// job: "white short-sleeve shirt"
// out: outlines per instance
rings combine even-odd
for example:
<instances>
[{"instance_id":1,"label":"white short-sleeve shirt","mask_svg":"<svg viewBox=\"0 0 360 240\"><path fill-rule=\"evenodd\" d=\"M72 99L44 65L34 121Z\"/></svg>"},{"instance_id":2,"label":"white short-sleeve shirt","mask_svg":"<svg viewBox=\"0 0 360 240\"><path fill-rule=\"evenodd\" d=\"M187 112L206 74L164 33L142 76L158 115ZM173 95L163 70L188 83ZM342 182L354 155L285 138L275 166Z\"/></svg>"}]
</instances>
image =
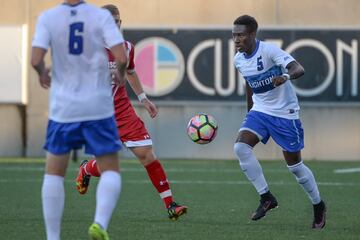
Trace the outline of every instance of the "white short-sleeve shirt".
<instances>
[{"instance_id":1,"label":"white short-sleeve shirt","mask_svg":"<svg viewBox=\"0 0 360 240\"><path fill-rule=\"evenodd\" d=\"M50 102L49 119L59 122L76 122L102 119L110 117L114 114L111 86L111 79L108 67L108 57L104 46L111 47L124 42L123 36L116 25L109 11L83 2L83 1L76 5L61 4L42 13L38 19L34 36L32 46L46 49L50 48L52 57L52 79L50 91Z\"/></svg>"},{"instance_id":2,"label":"white short-sleeve shirt","mask_svg":"<svg viewBox=\"0 0 360 240\"><path fill-rule=\"evenodd\" d=\"M299 109L298 100L294 89L291 82L287 81L283 84L277 87L274 87L271 80L274 76L278 76L287 72L286 67L290 62L295 61L292 56L273 44L257 40L256 49L253 54L248 56L243 53L237 52L234 58L234 63L236 68L240 72L251 88L253 92L253 106L251 110L262 112L274 116L290 119L299 119Z\"/></svg>"}]
</instances>

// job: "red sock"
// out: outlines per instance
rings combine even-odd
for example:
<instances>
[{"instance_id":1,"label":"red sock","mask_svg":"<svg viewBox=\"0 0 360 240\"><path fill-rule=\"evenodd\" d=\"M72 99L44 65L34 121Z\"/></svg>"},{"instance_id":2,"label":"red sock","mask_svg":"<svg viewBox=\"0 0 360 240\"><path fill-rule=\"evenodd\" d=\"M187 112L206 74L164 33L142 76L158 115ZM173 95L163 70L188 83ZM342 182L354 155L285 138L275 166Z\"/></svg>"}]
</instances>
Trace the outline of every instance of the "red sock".
<instances>
[{"instance_id":1,"label":"red sock","mask_svg":"<svg viewBox=\"0 0 360 240\"><path fill-rule=\"evenodd\" d=\"M97 164L95 159L91 159L85 166L84 169L86 174L97 177L100 177L100 173L97 167Z\"/></svg>"},{"instance_id":2,"label":"red sock","mask_svg":"<svg viewBox=\"0 0 360 240\"><path fill-rule=\"evenodd\" d=\"M159 161L160 160L156 160L145 166L146 169L150 179L151 180L154 187L156 188L160 195L164 203L166 208L168 208L173 201L173 199L169 183L168 182L165 172L162 166Z\"/></svg>"}]
</instances>

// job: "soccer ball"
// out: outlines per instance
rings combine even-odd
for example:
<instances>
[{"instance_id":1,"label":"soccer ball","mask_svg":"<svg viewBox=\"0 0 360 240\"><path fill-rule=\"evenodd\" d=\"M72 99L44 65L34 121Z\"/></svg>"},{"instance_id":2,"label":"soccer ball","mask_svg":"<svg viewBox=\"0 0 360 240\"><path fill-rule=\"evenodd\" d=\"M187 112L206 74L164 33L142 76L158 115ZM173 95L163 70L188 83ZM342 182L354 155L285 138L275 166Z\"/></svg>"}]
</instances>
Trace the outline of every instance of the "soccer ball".
<instances>
[{"instance_id":1,"label":"soccer ball","mask_svg":"<svg viewBox=\"0 0 360 240\"><path fill-rule=\"evenodd\" d=\"M202 113L201 113L192 117L189 122L187 128L187 133L190 139L194 142L198 144L207 144L214 140L214 137L215 139L217 133L218 125L215 119L215 118L210 115Z\"/></svg>"}]
</instances>

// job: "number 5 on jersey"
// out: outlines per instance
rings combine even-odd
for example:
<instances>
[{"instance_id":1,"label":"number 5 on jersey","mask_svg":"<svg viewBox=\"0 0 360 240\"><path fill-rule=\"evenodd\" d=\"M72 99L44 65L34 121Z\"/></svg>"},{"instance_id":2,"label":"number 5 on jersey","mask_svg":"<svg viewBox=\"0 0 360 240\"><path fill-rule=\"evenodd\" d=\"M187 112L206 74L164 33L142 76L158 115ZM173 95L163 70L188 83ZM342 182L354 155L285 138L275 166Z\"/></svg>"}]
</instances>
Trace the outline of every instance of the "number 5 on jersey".
<instances>
[{"instance_id":1,"label":"number 5 on jersey","mask_svg":"<svg viewBox=\"0 0 360 240\"><path fill-rule=\"evenodd\" d=\"M77 22L70 25L69 44L69 53L75 55L80 55L83 51L83 36L80 34L84 32L84 23L82 22Z\"/></svg>"},{"instance_id":2,"label":"number 5 on jersey","mask_svg":"<svg viewBox=\"0 0 360 240\"><path fill-rule=\"evenodd\" d=\"M264 69L264 66L262 60L262 56L261 56L257 58L257 70L260 71Z\"/></svg>"}]
</instances>

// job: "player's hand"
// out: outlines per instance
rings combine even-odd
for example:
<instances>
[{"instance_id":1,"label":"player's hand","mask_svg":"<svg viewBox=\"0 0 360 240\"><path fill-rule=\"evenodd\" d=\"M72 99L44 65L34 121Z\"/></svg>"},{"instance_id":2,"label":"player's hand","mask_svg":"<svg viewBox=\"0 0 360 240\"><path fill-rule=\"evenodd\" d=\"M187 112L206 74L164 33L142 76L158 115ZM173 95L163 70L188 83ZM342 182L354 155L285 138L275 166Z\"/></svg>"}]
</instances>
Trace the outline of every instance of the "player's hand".
<instances>
[{"instance_id":1,"label":"player's hand","mask_svg":"<svg viewBox=\"0 0 360 240\"><path fill-rule=\"evenodd\" d=\"M272 82L275 88L276 87L277 87L281 85L287 81L287 79L283 76L277 76L272 78Z\"/></svg>"},{"instance_id":2,"label":"player's hand","mask_svg":"<svg viewBox=\"0 0 360 240\"><path fill-rule=\"evenodd\" d=\"M50 73L51 69L50 68L46 68L43 72L39 77L39 81L42 88L46 89L50 88L51 84L51 80Z\"/></svg>"},{"instance_id":3,"label":"player's hand","mask_svg":"<svg viewBox=\"0 0 360 240\"><path fill-rule=\"evenodd\" d=\"M147 99L142 100L142 104L143 103L151 118L155 118L156 117L158 113L158 109L157 108L150 100L146 98Z\"/></svg>"}]
</instances>

